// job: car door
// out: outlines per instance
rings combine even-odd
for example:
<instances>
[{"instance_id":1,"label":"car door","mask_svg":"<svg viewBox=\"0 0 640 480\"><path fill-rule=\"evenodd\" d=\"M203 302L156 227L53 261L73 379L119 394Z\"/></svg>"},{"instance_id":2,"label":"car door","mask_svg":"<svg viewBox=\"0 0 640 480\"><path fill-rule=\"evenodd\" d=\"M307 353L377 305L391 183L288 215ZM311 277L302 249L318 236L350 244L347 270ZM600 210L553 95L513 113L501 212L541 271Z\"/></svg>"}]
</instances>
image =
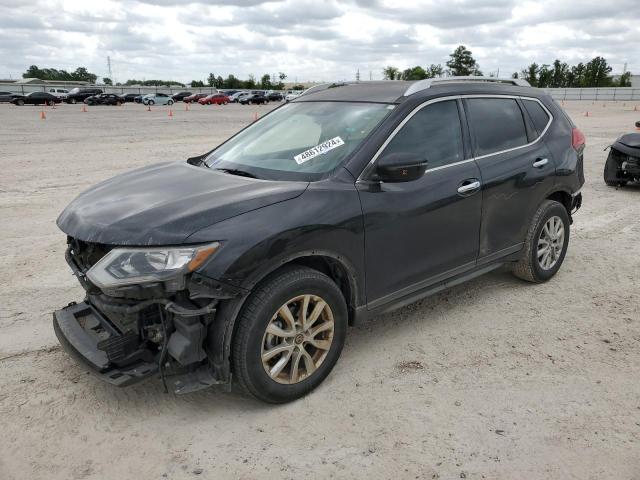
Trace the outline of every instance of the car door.
<instances>
[{"instance_id":1,"label":"car door","mask_svg":"<svg viewBox=\"0 0 640 480\"><path fill-rule=\"evenodd\" d=\"M428 162L424 176L414 181L398 183L378 183L366 180L357 182L364 216L367 301L371 309L417 291L440 280L472 268L476 263L481 214L480 173L475 162L465 150L466 131L461 120L461 103L454 99L428 102L412 112L394 132L376 158L392 153L405 153L418 154Z\"/></svg>"},{"instance_id":2,"label":"car door","mask_svg":"<svg viewBox=\"0 0 640 480\"><path fill-rule=\"evenodd\" d=\"M530 124L519 98L493 96L495 97L468 98L464 100L475 156L481 173L483 207L480 239L479 262L488 261L517 251L522 247L532 216L553 186L555 175L555 164L549 150Z\"/></svg>"}]
</instances>

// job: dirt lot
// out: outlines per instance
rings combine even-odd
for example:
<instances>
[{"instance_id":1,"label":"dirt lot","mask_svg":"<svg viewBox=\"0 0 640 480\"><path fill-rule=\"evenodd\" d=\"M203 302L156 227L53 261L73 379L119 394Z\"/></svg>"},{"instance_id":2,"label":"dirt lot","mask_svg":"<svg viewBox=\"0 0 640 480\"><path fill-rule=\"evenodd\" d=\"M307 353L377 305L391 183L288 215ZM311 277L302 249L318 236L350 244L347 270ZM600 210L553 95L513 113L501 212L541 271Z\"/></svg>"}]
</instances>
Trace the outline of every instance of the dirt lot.
<instances>
[{"instance_id":1,"label":"dirt lot","mask_svg":"<svg viewBox=\"0 0 640 480\"><path fill-rule=\"evenodd\" d=\"M546 285L529 285L502 271L489 275L351 329L341 360L324 384L310 396L287 406L268 406L239 395L210 390L182 397L164 393L156 380L122 390L106 385L77 366L59 347L51 327L51 311L84 296L64 261L65 237L54 225L58 213L82 189L125 170L165 160L181 160L209 149L270 107L177 107L171 119L165 107L93 107L83 114L78 106L65 105L46 112L47 120L39 120L39 108L0 105L0 298L0 479L102 479L371 478L640 479L640 187L613 189L603 184L604 147L640 119L632 104L573 102L565 106L587 138L584 206L575 218L568 255L559 274Z\"/></svg>"}]
</instances>

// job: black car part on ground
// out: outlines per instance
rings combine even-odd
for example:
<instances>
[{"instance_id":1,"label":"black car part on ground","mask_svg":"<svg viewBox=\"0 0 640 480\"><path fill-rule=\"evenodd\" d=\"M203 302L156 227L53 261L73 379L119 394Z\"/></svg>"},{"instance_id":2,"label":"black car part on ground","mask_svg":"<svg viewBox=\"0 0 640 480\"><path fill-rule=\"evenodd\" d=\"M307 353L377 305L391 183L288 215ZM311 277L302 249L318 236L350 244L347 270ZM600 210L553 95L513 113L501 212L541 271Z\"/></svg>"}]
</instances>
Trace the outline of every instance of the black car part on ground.
<instances>
[{"instance_id":1,"label":"black car part on ground","mask_svg":"<svg viewBox=\"0 0 640 480\"><path fill-rule=\"evenodd\" d=\"M604 179L606 184L610 186L623 186L630 182L640 182L640 133L631 133L620 136L611 146L609 154L605 164L604 173Z\"/></svg>"}]
</instances>

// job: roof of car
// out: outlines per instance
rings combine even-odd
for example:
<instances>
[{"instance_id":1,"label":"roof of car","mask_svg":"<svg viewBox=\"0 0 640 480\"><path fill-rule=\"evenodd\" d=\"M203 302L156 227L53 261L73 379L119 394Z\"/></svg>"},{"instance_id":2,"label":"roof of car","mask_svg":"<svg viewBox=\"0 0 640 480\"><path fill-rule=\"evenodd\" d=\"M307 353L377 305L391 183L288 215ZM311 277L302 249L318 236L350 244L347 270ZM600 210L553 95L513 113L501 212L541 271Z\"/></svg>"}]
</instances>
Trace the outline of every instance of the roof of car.
<instances>
[{"instance_id":1,"label":"roof of car","mask_svg":"<svg viewBox=\"0 0 640 480\"><path fill-rule=\"evenodd\" d=\"M514 79L497 79L485 77L447 77L440 79L433 79L414 81L371 81L347 83L339 83L318 85L310 88L305 93L294 100L295 102L316 101L345 101L391 103L400 103L414 96L441 96L445 94L458 94L462 93L477 94L495 93L510 94L517 94L530 93L534 90L525 81Z\"/></svg>"}]
</instances>

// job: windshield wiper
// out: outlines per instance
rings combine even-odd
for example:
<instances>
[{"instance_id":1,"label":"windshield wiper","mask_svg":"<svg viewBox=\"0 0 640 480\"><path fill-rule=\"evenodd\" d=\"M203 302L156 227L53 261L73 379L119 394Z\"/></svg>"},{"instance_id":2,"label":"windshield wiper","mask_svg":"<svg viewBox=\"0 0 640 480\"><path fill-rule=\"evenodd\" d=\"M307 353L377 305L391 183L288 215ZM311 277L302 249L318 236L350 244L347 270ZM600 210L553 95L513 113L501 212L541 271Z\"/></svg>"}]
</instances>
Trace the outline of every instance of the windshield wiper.
<instances>
[{"instance_id":1,"label":"windshield wiper","mask_svg":"<svg viewBox=\"0 0 640 480\"><path fill-rule=\"evenodd\" d=\"M246 177L251 178L258 178L257 176L249 172L243 170L235 169L220 168L216 168L215 170L222 171L229 174Z\"/></svg>"}]
</instances>

